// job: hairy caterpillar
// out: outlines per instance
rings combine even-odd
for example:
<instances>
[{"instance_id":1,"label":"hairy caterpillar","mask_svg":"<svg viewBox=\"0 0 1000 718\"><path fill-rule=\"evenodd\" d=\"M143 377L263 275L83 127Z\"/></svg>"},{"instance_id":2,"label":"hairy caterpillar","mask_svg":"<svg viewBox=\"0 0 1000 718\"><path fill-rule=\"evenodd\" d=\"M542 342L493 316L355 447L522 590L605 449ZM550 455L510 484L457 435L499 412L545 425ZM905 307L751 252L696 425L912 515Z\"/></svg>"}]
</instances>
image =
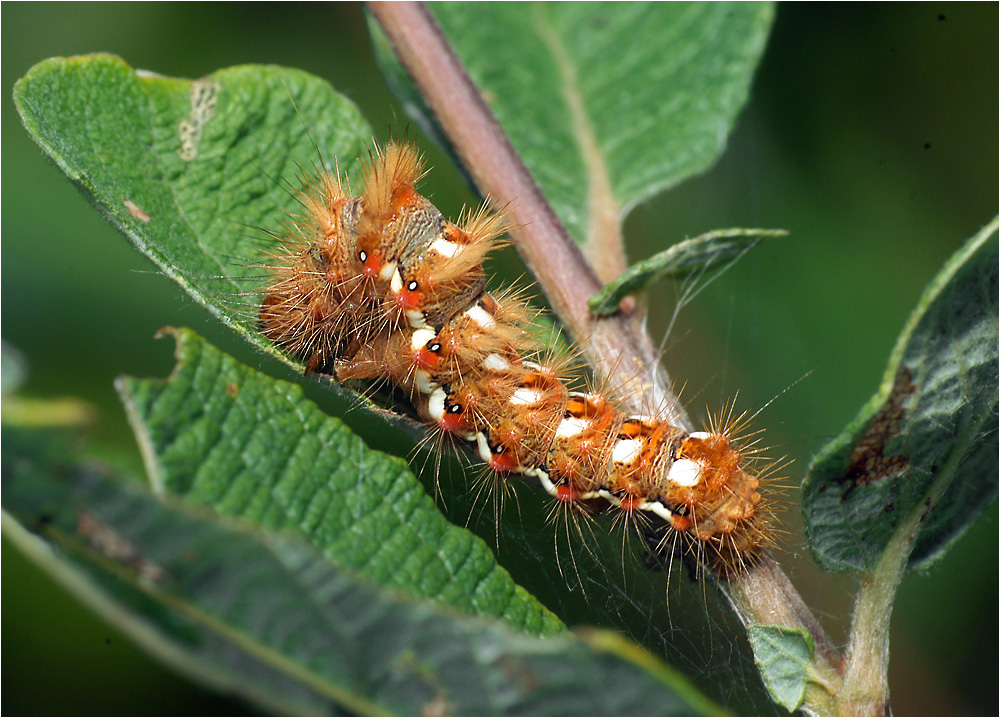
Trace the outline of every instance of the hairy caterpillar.
<instances>
[{"instance_id":1,"label":"hairy caterpillar","mask_svg":"<svg viewBox=\"0 0 1000 718\"><path fill-rule=\"evenodd\" d=\"M645 537L659 550L679 544L697 555L712 570L723 577L745 569L768 541L768 509L759 492L762 475L752 469L755 450L735 446L739 420L691 433L651 416L625 416L603 392L571 392L557 367L541 358L530 334L529 312L521 298L486 293L483 260L505 230L503 215L482 209L451 223L414 187L424 174L424 161L414 146L392 142L371 155L364 169L363 193L355 196L337 174L324 172L299 194L305 213L268 263L271 275L259 312L260 329L271 341L305 361L306 371L332 374L339 381L386 380L406 395L421 419L443 435L470 442L487 467L501 477L518 474L534 478L560 505L587 512L608 506L643 528Z\"/></svg>"}]
</instances>

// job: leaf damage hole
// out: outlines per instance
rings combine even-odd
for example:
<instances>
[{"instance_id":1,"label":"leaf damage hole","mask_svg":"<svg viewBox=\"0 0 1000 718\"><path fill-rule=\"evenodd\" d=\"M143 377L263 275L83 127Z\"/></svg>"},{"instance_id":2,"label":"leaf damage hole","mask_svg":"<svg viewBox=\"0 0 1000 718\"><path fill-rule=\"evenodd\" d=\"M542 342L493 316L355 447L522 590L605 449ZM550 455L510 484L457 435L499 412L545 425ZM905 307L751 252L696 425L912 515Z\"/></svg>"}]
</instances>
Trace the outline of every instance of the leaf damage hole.
<instances>
[{"instance_id":1,"label":"leaf damage hole","mask_svg":"<svg viewBox=\"0 0 1000 718\"><path fill-rule=\"evenodd\" d=\"M193 82L189 93L191 106L189 118L178 123L178 133L181 143L178 154L182 160L189 162L197 157L204 126L209 122L214 115L218 97L219 85L208 80L200 80Z\"/></svg>"}]
</instances>

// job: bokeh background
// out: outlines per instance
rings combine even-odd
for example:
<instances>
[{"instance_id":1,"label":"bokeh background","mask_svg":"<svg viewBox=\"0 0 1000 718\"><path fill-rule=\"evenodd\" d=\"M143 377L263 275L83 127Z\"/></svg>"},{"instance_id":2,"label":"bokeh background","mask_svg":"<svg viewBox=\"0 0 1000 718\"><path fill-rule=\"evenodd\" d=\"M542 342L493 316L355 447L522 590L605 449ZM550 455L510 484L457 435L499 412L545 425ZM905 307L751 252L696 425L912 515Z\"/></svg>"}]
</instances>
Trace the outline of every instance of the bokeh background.
<instances>
[{"instance_id":1,"label":"bokeh background","mask_svg":"<svg viewBox=\"0 0 1000 718\"><path fill-rule=\"evenodd\" d=\"M633 256L640 257L671 241L726 226L771 226L789 229L792 236L759 248L685 307L668 340L665 360L672 375L686 382L684 396L695 416L738 393L741 407L758 407L780 395L759 417L771 443L794 459L791 481L798 482L812 453L847 423L877 387L894 340L927 282L949 255L998 211L998 12L996 4L780 5L769 48L728 149L715 168L635 210L625 226ZM326 78L360 105L381 138L409 123L375 69L363 15L357 5L235 4L4 4L2 8L2 77L7 99L2 106L2 335L26 355L31 369L24 392L36 397L78 396L99 407L101 421L93 439L127 466L141 464L111 381L118 375L163 376L172 368L171 346L152 337L163 324L189 325L252 366L266 363L224 331L114 232L28 138L9 99L14 82L35 63L50 56L106 51L120 55L134 67L191 79L237 63L275 63L305 69ZM5 714L132 714L243 713L254 708L202 689L162 668L81 606L4 541L2 559L2 709ZM891 683L896 714L993 714L997 707L998 514L994 504L939 567L905 579L893 616ZM792 510L785 559L793 579L838 640L843 640L854 582L812 569ZM434 172L425 187L449 215L475 200L438 151L430 151ZM670 285L653 292L653 332L663 332L678 290Z\"/></svg>"}]
</instances>

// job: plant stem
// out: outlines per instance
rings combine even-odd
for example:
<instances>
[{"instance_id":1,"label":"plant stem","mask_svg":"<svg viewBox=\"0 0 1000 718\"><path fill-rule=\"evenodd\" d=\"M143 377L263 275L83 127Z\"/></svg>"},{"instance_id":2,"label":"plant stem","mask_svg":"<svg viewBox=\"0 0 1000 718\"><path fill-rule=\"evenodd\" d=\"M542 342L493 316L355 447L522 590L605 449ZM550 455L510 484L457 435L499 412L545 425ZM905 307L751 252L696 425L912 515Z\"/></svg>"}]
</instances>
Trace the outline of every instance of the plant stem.
<instances>
[{"instance_id":1,"label":"plant stem","mask_svg":"<svg viewBox=\"0 0 1000 718\"><path fill-rule=\"evenodd\" d=\"M603 286L565 230L466 73L443 34L421 3L370 3L369 8L383 28L396 53L439 122L481 194L507 210L518 251L564 325L595 366L595 372L620 389L631 409L637 412L654 407L672 424L688 429L692 427L658 360L658 351L643 329L641 318L623 311L601 320L590 315L586 301Z\"/></svg>"},{"instance_id":2,"label":"plant stem","mask_svg":"<svg viewBox=\"0 0 1000 718\"><path fill-rule=\"evenodd\" d=\"M637 317L622 311L606 319L595 319L588 310L587 301L602 285L563 227L477 91L446 39L422 3L395 3L369 3L369 7L481 193L494 199L499 206L508 206L517 249L543 289L555 312L592 360L598 373L623 387L641 385L631 398L630 408L666 407L661 416L677 426L692 428L660 365L657 352ZM809 630L817 648L814 671L824 689L807 697L806 711L829 712L829 697L839 684L837 652L782 570L767 554L745 574L720 583L720 587L744 624L781 625Z\"/></svg>"},{"instance_id":3,"label":"plant stem","mask_svg":"<svg viewBox=\"0 0 1000 718\"><path fill-rule=\"evenodd\" d=\"M747 572L719 582L720 589L744 624L778 625L806 629L813 637L816 652L813 661L813 678L807 688L802 710L815 715L834 715L836 711L833 701L840 689L841 679L839 673L840 655L787 577L770 554L766 552Z\"/></svg>"},{"instance_id":4,"label":"plant stem","mask_svg":"<svg viewBox=\"0 0 1000 718\"><path fill-rule=\"evenodd\" d=\"M972 417L966 417L960 440L930 486L922 502L900 521L874 567L861 575L861 583L855 601L855 608L843 675L843 689L837 697L836 711L842 715L888 715L890 710L888 678L890 623L891 612L898 587L906 570L915 539L919 534L921 526L953 479L963 458L977 433L972 428L976 423Z\"/></svg>"}]
</instances>

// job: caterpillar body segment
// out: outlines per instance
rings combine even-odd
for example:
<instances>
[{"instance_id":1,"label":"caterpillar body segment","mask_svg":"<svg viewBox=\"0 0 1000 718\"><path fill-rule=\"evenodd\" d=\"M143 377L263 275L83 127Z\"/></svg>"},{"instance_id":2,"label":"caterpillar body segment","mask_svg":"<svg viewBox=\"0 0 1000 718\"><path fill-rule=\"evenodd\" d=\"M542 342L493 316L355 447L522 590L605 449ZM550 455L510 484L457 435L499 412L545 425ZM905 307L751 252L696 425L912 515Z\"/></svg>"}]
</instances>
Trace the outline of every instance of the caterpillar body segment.
<instances>
[{"instance_id":1,"label":"caterpillar body segment","mask_svg":"<svg viewBox=\"0 0 1000 718\"><path fill-rule=\"evenodd\" d=\"M307 370L333 374L338 380L386 380L408 396L419 417L442 435L470 443L483 462L500 477L517 473L532 478L562 506L587 511L599 503L651 525L661 548L681 541L719 575L726 576L745 568L768 542L768 513L760 492L760 478L750 468L754 455L731 443L732 428L690 433L657 418L627 416L600 392L570 392L558 362L543 359L531 336L530 314L524 301L512 294L486 293L483 261L504 230L503 216L482 209L453 224L414 188L424 171L424 162L413 145L393 143L377 149L364 170L364 193L349 197L341 180L324 175L304 190L305 215L293 235L272 257L272 276L258 316L263 334L305 362Z\"/></svg>"}]
</instances>

